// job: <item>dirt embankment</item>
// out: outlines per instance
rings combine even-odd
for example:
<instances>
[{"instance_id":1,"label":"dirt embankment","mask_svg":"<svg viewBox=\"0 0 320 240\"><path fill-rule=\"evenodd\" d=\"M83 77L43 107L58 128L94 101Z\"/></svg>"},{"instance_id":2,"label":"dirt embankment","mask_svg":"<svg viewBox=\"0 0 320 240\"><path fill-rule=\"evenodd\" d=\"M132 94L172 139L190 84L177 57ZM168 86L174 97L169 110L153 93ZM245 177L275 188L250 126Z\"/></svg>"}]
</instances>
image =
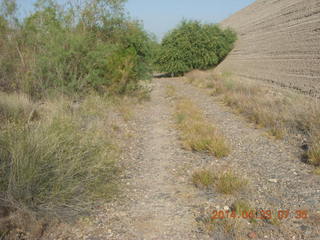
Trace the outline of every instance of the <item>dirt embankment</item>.
<instances>
[{"instance_id":1,"label":"dirt embankment","mask_svg":"<svg viewBox=\"0 0 320 240\"><path fill-rule=\"evenodd\" d=\"M291 88L310 95L320 97L320 0L257 0L256 2L236 13L221 23L222 27L232 27L238 34L238 39L235 48L225 60L216 70L220 72L231 72L236 76L240 78L257 80L267 82L287 88Z\"/></svg>"}]
</instances>

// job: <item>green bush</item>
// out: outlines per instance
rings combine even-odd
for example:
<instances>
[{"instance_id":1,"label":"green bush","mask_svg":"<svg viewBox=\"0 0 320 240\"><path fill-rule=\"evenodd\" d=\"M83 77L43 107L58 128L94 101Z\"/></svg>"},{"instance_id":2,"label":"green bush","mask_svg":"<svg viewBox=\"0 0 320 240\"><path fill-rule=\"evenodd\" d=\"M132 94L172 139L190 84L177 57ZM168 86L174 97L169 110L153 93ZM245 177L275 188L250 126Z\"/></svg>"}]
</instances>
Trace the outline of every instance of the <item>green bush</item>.
<instances>
[{"instance_id":1,"label":"green bush","mask_svg":"<svg viewBox=\"0 0 320 240\"><path fill-rule=\"evenodd\" d=\"M5 64L0 73L0 83L15 83L13 85L34 97L42 97L51 91L61 91L65 93L84 93L93 89L101 91L107 91L113 93L124 93L136 90L139 86L139 81L149 79L151 75L152 48L151 39L138 22L130 20L125 14L122 6L125 1L93 0L82 1L82 5L63 9L55 1L47 0L37 1L35 12L25 18L17 25L11 25L10 33L0 35L0 50L1 54L0 63ZM0 32L6 19L3 15L0 19Z\"/></svg>"},{"instance_id":2,"label":"green bush","mask_svg":"<svg viewBox=\"0 0 320 240\"><path fill-rule=\"evenodd\" d=\"M167 34L164 38L161 45L161 50L157 59L157 63L159 66L161 71L177 75L179 75L194 69L207 69L216 65L224 59L228 53L232 50L234 41L236 40L236 35L231 29L221 30L218 25L208 24L202 24L198 21L183 21L179 26Z\"/></svg>"},{"instance_id":3,"label":"green bush","mask_svg":"<svg viewBox=\"0 0 320 240\"><path fill-rule=\"evenodd\" d=\"M0 33L2 33L2 34L6 31L7 27L8 23L7 25L7 22L4 17L0 16Z\"/></svg>"}]
</instances>

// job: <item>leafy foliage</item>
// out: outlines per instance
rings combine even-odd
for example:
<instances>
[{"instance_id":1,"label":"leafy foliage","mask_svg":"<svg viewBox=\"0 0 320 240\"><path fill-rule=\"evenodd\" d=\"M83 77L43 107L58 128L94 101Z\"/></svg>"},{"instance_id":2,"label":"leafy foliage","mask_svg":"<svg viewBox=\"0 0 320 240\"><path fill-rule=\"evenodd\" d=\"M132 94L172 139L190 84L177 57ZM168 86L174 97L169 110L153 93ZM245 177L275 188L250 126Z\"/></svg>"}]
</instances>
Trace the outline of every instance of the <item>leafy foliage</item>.
<instances>
[{"instance_id":1,"label":"leafy foliage","mask_svg":"<svg viewBox=\"0 0 320 240\"><path fill-rule=\"evenodd\" d=\"M167 34L164 38L161 45L162 47L159 55L157 59L157 62L161 69L159 70L176 75L180 75L193 69L207 69L216 65L224 59L228 53L232 50L234 41L236 40L236 34L230 29L223 30L219 28L219 26L211 24L202 24L198 21L183 21L179 26Z\"/></svg>"},{"instance_id":2,"label":"leafy foliage","mask_svg":"<svg viewBox=\"0 0 320 240\"><path fill-rule=\"evenodd\" d=\"M0 52L6 54L0 57L0 63L8 65L5 69L0 71L0 83L8 89L20 89L35 97L41 97L53 89L65 92L86 92L92 89L117 93L123 93L136 90L139 86L139 80L144 80L150 78L151 68L151 42L150 37L144 30L139 22L130 20L124 13L123 6L124 0L91 0L83 1L78 5L71 1L64 7L60 6L53 0L40 0L35 4L36 10L16 26L12 25L10 30L0 36ZM0 31L7 28L8 14L15 11L11 11L0 16Z\"/></svg>"}]
</instances>

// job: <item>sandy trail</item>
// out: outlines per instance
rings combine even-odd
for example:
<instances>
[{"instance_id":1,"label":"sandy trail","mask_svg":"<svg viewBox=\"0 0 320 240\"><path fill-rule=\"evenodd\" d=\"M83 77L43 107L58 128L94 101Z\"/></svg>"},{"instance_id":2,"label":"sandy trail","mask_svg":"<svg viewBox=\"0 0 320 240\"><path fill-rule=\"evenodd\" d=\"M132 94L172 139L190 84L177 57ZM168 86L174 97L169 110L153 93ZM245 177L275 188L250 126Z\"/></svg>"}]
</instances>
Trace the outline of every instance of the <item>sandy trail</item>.
<instances>
[{"instance_id":1,"label":"sandy trail","mask_svg":"<svg viewBox=\"0 0 320 240\"><path fill-rule=\"evenodd\" d=\"M178 177L176 171L182 163L190 160L180 148L180 145L176 138L176 133L173 124L173 115L169 100L166 96L165 89L165 82L156 80L154 83L154 90L151 96L151 100L139 115L140 126L143 126L140 133L142 140L140 147L142 151L142 158L140 163L137 167L139 168L139 174L135 177L131 183L135 188L136 192L138 192L136 204L133 205L131 211L132 223L131 230L138 239L197 239L196 234L194 232L196 222L192 210L193 204L197 203L196 191L190 184L186 184L187 179Z\"/></svg>"}]
</instances>

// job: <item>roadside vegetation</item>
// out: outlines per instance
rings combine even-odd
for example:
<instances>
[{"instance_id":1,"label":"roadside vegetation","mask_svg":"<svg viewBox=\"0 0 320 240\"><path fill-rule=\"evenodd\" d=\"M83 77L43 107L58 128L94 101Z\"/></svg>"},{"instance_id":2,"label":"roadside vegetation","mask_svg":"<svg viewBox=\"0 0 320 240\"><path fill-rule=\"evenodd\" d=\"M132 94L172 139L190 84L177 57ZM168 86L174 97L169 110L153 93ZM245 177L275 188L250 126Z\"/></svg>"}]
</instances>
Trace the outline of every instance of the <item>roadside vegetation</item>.
<instances>
[{"instance_id":1,"label":"roadside vegetation","mask_svg":"<svg viewBox=\"0 0 320 240\"><path fill-rule=\"evenodd\" d=\"M184 20L174 29L168 33L163 39L155 61L160 71L174 75L181 75L194 69L206 69L215 66L221 62L233 48L233 44L236 39L236 35L231 29L222 30L218 25L210 24L203 24L198 21L190 21Z\"/></svg>"},{"instance_id":2,"label":"roadside vegetation","mask_svg":"<svg viewBox=\"0 0 320 240\"><path fill-rule=\"evenodd\" d=\"M219 158L225 157L230 153L230 149L227 142L222 135L213 125L206 120L201 110L188 99L184 98L177 100L176 109L176 118L177 126L181 134L181 140L183 145L185 149L201 152L205 152L210 153Z\"/></svg>"},{"instance_id":3,"label":"roadside vegetation","mask_svg":"<svg viewBox=\"0 0 320 240\"><path fill-rule=\"evenodd\" d=\"M7 91L19 90L35 98L47 97L54 90L58 90L66 94L84 94L92 90L100 92L118 93L120 94L133 92L139 88L139 81L150 78L151 73L151 64L153 40L143 29L139 22L131 20L125 14L123 7L124 0L109 1L105 0L88 0L76 2L70 1L61 6L53 0L40 0L35 3L35 11L21 20L16 14L16 3L12 0L2 0L0 23L0 62L1 66L0 73L0 88Z\"/></svg>"},{"instance_id":4,"label":"roadside vegetation","mask_svg":"<svg viewBox=\"0 0 320 240\"><path fill-rule=\"evenodd\" d=\"M217 173L211 170L205 169L200 169L202 170L197 170L193 173L192 177L192 181L195 186L199 188L214 189L218 192L224 194L233 194L239 192L240 192L245 189L248 183L249 182L245 179L239 176L232 171L231 170L220 173Z\"/></svg>"},{"instance_id":5,"label":"roadside vegetation","mask_svg":"<svg viewBox=\"0 0 320 240\"><path fill-rule=\"evenodd\" d=\"M254 123L258 126L265 128L270 135L278 139L293 135L299 135L304 136L303 147L306 151L306 157L308 162L315 166L320 166L320 109L318 101L305 96L301 96L297 94L287 92L279 93L257 84L247 82L245 83L235 79L230 72L219 75L208 72L195 71L190 73L186 77L187 81L198 87L210 89L210 95L219 97L227 106L229 106L237 111L240 114L244 115L249 121Z\"/></svg>"},{"instance_id":6,"label":"roadside vegetation","mask_svg":"<svg viewBox=\"0 0 320 240\"><path fill-rule=\"evenodd\" d=\"M0 171L1 175L0 186L0 210L6 212L0 220L7 229L0 228L1 232L9 234L11 230L22 229L21 231L33 231L39 222L55 219L68 220L89 212L96 202L112 200L117 196L119 187L119 177L120 171L118 162L120 151L118 143L123 137L123 130L113 128L115 119L119 127L125 120L119 99L93 94L88 95L79 101L64 95L56 96L41 103L35 102L24 94L2 94L0 101L1 110L0 143Z\"/></svg>"},{"instance_id":7,"label":"roadside vegetation","mask_svg":"<svg viewBox=\"0 0 320 240\"><path fill-rule=\"evenodd\" d=\"M52 0L40 0L36 2L33 12L23 18L19 16L16 2L12 0L1 0L0 15L0 173L0 239L9 234L11 230L24 228L24 223L29 226L43 219L70 219L89 212L90 208L98 201L107 201L117 196L119 171L118 164L122 134L121 124L131 120L133 116L132 107L135 102L148 97L148 90L144 87L151 76L155 42L152 36L146 33L139 22L130 19L125 13L123 0L101 0L67 1L63 6Z\"/></svg>"},{"instance_id":8,"label":"roadside vegetation","mask_svg":"<svg viewBox=\"0 0 320 240\"><path fill-rule=\"evenodd\" d=\"M108 101L98 96L88 96L79 106L75 107L66 99L62 97L48 101L36 110L37 119L30 118L34 102L18 95L9 95L0 99L2 107L14 117L3 119L0 138L1 149L0 154L1 161L0 165L1 175L1 198L8 207L18 206L27 211L41 211L56 214L60 211L77 211L89 203L91 199L101 196L110 198L114 196L113 181L116 175L115 161L117 157L117 148L111 141L111 133L102 127L107 123L104 118L110 108ZM106 108L103 113L99 113L99 108ZM93 98L98 98L93 102Z\"/></svg>"}]
</instances>

